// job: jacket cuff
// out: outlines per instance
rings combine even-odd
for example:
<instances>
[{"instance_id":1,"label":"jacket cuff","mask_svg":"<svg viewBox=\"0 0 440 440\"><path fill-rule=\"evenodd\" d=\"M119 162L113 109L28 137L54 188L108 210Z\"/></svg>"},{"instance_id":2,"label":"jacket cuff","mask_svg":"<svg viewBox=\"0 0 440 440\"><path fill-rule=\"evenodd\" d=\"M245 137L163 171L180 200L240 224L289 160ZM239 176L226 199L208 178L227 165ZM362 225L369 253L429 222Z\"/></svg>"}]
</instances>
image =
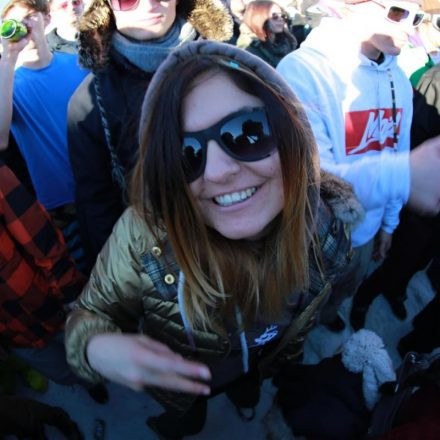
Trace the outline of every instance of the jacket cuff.
<instances>
[{"instance_id":1,"label":"jacket cuff","mask_svg":"<svg viewBox=\"0 0 440 440\"><path fill-rule=\"evenodd\" d=\"M89 340L96 335L106 333L121 333L121 330L111 322L87 311L82 310L78 310L71 313L68 318L66 324L65 336L66 356L67 362L75 373L82 378L90 382L101 382L106 379L93 369L90 365L87 358L86 351Z\"/></svg>"}]
</instances>

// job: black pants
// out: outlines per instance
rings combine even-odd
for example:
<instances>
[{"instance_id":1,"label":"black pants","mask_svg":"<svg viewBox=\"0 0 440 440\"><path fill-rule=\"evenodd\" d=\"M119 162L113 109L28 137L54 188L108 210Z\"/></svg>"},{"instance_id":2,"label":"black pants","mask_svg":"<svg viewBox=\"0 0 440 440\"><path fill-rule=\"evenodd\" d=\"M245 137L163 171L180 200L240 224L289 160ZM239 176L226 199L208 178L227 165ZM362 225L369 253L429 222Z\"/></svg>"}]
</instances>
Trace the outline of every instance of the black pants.
<instances>
[{"instance_id":1,"label":"black pants","mask_svg":"<svg viewBox=\"0 0 440 440\"><path fill-rule=\"evenodd\" d=\"M400 223L393 236L393 243L389 253L382 265L365 280L360 287L355 297L355 305L363 307L369 306L376 296L383 292L385 297L391 301L403 301L406 297L406 289L409 282L415 273L425 268L438 250L440 239L440 216L432 218L422 217L407 210L403 210L401 214Z\"/></svg>"},{"instance_id":2,"label":"black pants","mask_svg":"<svg viewBox=\"0 0 440 440\"><path fill-rule=\"evenodd\" d=\"M171 438L176 437L176 438L198 434L203 428L206 422L208 397L199 397L189 409L183 414L179 414L172 411L167 411L157 417L155 422L157 430L163 435ZM214 390L210 397L214 397L225 392L234 405L241 408L253 408L258 404L260 395L260 381L258 372L245 374L233 382L224 387Z\"/></svg>"}]
</instances>

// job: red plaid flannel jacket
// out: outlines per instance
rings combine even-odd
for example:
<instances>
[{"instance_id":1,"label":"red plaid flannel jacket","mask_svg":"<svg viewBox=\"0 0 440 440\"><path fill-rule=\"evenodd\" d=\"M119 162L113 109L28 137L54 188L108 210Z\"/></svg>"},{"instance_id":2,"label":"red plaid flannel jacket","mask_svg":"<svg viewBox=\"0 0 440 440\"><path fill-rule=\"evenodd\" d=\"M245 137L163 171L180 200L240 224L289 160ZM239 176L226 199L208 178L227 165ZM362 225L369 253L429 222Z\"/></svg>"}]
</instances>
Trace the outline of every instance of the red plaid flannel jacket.
<instances>
[{"instance_id":1,"label":"red plaid flannel jacket","mask_svg":"<svg viewBox=\"0 0 440 440\"><path fill-rule=\"evenodd\" d=\"M49 216L42 206L31 196L7 166L0 162L0 341L6 345L26 347L42 347L54 333L62 329L65 320L63 305L73 301L80 292L85 280L75 267L67 252L62 234L52 223Z\"/></svg>"}]
</instances>

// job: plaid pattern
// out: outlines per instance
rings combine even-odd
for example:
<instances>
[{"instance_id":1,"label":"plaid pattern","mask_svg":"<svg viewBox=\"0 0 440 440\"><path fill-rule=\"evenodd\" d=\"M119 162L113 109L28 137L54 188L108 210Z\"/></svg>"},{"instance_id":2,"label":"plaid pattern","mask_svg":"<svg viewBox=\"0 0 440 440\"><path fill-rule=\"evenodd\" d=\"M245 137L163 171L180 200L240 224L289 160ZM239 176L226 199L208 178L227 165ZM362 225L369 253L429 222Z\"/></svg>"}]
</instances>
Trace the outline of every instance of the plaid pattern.
<instances>
[{"instance_id":1,"label":"plaid pattern","mask_svg":"<svg viewBox=\"0 0 440 440\"><path fill-rule=\"evenodd\" d=\"M147 273L154 285L156 290L160 297L167 300L175 298L177 294L177 283L180 270L175 259L169 242L164 244L164 255L160 259L153 255L151 251L140 256L140 258L142 267L145 273ZM175 278L176 282L170 285L166 284L164 280L166 274L172 274Z\"/></svg>"},{"instance_id":2,"label":"plaid pattern","mask_svg":"<svg viewBox=\"0 0 440 440\"><path fill-rule=\"evenodd\" d=\"M61 232L51 222L49 216L42 206L31 196L7 166L0 162L0 338L8 345L41 348L54 333L62 328L64 321L63 304L73 301L80 292L85 280L75 268L67 252Z\"/></svg>"}]
</instances>

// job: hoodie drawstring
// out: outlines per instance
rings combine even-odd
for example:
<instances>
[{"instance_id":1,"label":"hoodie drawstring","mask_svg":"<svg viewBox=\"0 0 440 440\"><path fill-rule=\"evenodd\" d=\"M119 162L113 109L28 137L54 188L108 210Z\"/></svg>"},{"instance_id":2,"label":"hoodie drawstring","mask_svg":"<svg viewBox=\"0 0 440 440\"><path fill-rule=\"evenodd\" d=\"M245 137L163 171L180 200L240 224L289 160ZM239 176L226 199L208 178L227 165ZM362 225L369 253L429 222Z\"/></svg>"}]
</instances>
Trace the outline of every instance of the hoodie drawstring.
<instances>
[{"instance_id":1,"label":"hoodie drawstring","mask_svg":"<svg viewBox=\"0 0 440 440\"><path fill-rule=\"evenodd\" d=\"M185 277L182 270L179 272L178 287L178 294L177 294L179 310L184 326L188 341L189 344L192 350L195 351L197 350L193 335L192 330L187 317L184 306L183 295Z\"/></svg>"}]
</instances>

